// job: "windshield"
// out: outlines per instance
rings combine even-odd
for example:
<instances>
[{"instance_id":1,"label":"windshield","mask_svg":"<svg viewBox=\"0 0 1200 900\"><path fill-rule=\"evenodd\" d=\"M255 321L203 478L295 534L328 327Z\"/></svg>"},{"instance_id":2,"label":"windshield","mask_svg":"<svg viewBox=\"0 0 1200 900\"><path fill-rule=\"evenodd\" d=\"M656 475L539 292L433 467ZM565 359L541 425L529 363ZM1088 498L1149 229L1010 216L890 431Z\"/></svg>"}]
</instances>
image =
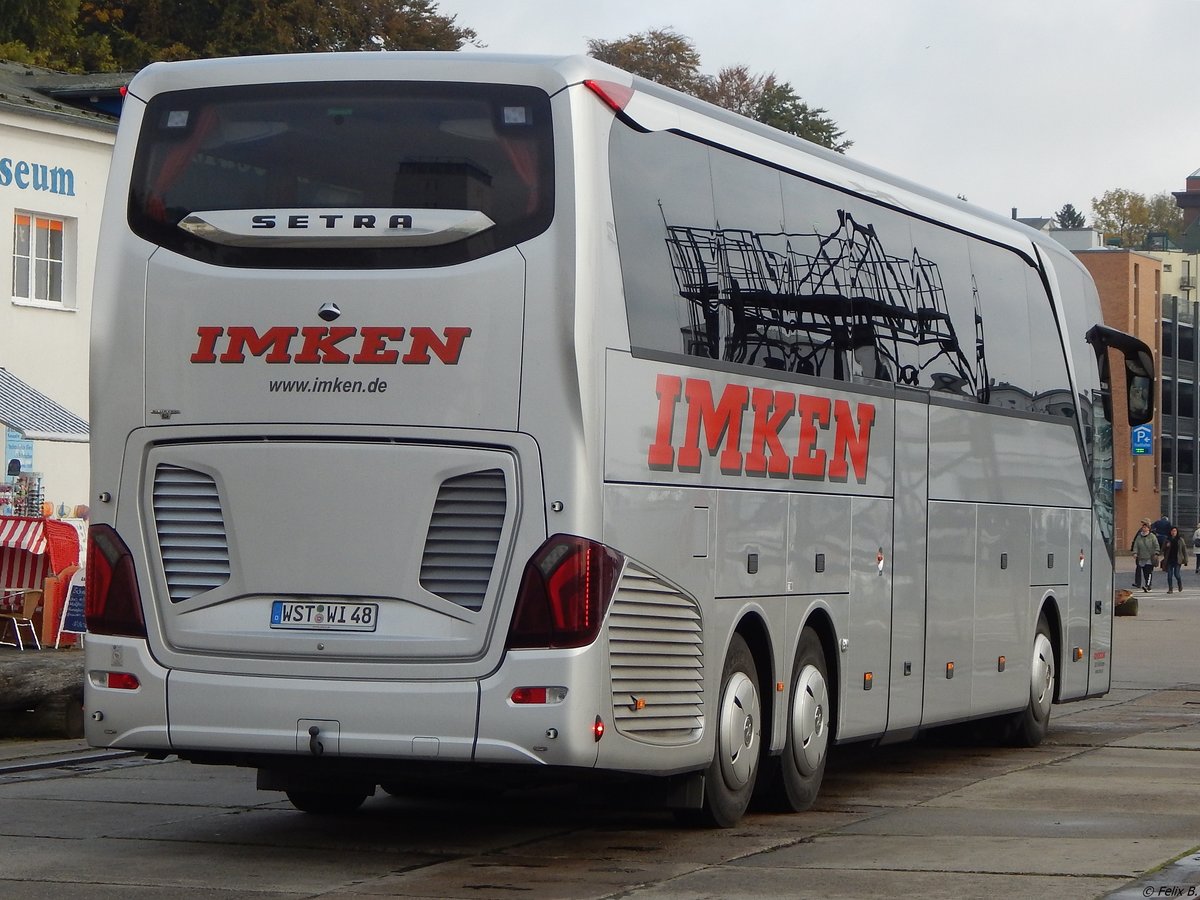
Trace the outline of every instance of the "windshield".
<instances>
[{"instance_id":1,"label":"windshield","mask_svg":"<svg viewBox=\"0 0 1200 900\"><path fill-rule=\"evenodd\" d=\"M450 265L485 255L534 237L548 227L553 213L553 164L549 98L543 91L525 86L404 82L343 82L331 84L268 84L174 92L154 96L147 107L135 161L129 205L130 227L141 237L188 256L221 265L311 268L369 268ZM468 210L483 213L494 225L436 246L271 246L269 241L252 247L223 245L178 227L182 219L201 210L301 210L352 215L363 210Z\"/></svg>"}]
</instances>

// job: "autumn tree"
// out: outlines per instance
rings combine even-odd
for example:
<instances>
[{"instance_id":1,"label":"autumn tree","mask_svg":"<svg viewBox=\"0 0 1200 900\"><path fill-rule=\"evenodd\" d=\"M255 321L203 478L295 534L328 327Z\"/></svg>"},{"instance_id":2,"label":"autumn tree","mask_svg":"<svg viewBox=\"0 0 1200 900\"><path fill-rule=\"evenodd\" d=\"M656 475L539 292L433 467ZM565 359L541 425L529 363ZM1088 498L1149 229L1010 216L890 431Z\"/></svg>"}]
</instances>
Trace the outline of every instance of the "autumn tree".
<instances>
[{"instance_id":1,"label":"autumn tree","mask_svg":"<svg viewBox=\"0 0 1200 900\"><path fill-rule=\"evenodd\" d=\"M134 70L156 60L334 50L455 50L477 38L474 30L457 25L455 17L439 14L435 0L0 0L0 55L72 71Z\"/></svg>"},{"instance_id":2,"label":"autumn tree","mask_svg":"<svg viewBox=\"0 0 1200 900\"><path fill-rule=\"evenodd\" d=\"M104 37L83 34L78 27L81 0L0 0L0 58L67 71L109 71L117 69L109 43Z\"/></svg>"},{"instance_id":3,"label":"autumn tree","mask_svg":"<svg viewBox=\"0 0 1200 900\"><path fill-rule=\"evenodd\" d=\"M1113 189L1107 191L1098 198L1092 198L1093 227L1111 238L1119 238L1123 247L1132 248L1143 246L1149 233L1157 232L1166 233L1171 240L1178 243L1182 230L1182 212L1169 192L1162 192L1150 197L1125 189Z\"/></svg>"},{"instance_id":4,"label":"autumn tree","mask_svg":"<svg viewBox=\"0 0 1200 900\"><path fill-rule=\"evenodd\" d=\"M1076 229L1082 229L1086 227L1086 220L1082 213L1077 210L1072 204L1066 203L1059 211L1054 214L1053 221L1058 228L1067 230Z\"/></svg>"},{"instance_id":5,"label":"autumn tree","mask_svg":"<svg viewBox=\"0 0 1200 900\"><path fill-rule=\"evenodd\" d=\"M714 77L700 72L700 56L690 39L669 28L651 30L612 41L593 39L588 41L588 55L645 78L682 91L842 153L852 144L822 108L811 107L800 98L790 83L779 81L773 73L753 75L745 65L725 67Z\"/></svg>"},{"instance_id":6,"label":"autumn tree","mask_svg":"<svg viewBox=\"0 0 1200 900\"><path fill-rule=\"evenodd\" d=\"M700 55L690 40L669 28L651 30L612 41L588 39L588 55L666 86L698 96L708 90L710 79L700 73Z\"/></svg>"},{"instance_id":7,"label":"autumn tree","mask_svg":"<svg viewBox=\"0 0 1200 900\"><path fill-rule=\"evenodd\" d=\"M758 121L842 153L852 145L852 141L843 140L844 133L833 120L827 117L825 109L811 107L797 96L790 83L777 83L773 74L765 79L763 90L758 99L753 116Z\"/></svg>"}]
</instances>

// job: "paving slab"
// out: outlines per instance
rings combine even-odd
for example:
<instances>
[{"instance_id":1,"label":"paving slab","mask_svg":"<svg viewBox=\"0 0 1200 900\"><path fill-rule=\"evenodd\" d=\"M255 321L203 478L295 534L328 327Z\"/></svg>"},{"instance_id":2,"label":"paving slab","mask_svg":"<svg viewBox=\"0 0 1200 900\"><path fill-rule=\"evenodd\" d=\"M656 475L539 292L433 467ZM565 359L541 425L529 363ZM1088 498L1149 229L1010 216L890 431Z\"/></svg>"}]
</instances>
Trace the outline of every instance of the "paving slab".
<instances>
[{"instance_id":1,"label":"paving slab","mask_svg":"<svg viewBox=\"0 0 1200 900\"><path fill-rule=\"evenodd\" d=\"M886 874L886 889L881 889L878 873L813 869L803 871L762 869L748 870L744 867L720 866L691 873L663 883L633 890L620 896L637 900L773 900L778 897L793 900L887 900L904 897L926 900L1046 900L1050 898L1090 898L1100 896L1122 884L1115 878L975 873L935 873L896 871ZM786 885L786 891L780 892L779 885Z\"/></svg>"},{"instance_id":2,"label":"paving slab","mask_svg":"<svg viewBox=\"0 0 1200 900\"><path fill-rule=\"evenodd\" d=\"M1121 840L1134 836L1141 838L1174 838L1200 840L1200 808L1187 815L1161 815L1151 811L1140 813L1125 811L1118 815L1106 810L1003 808L980 809L973 807L959 809L924 806L883 812L837 828L837 834L934 836L938 835L1095 838L1102 841Z\"/></svg>"},{"instance_id":3,"label":"paving slab","mask_svg":"<svg viewBox=\"0 0 1200 900\"><path fill-rule=\"evenodd\" d=\"M202 841L162 841L141 836L135 839L103 838L72 842L53 868L47 867L33 852L38 839L12 836L4 841L4 882L39 881L49 885L80 882L79 872L89 873L86 880L102 889L118 887L157 888L160 897L178 893L188 897L201 890L241 892L240 897L273 894L311 896L415 866L437 861L418 854L339 851L332 867L328 853L301 848L222 845L218 856L211 845Z\"/></svg>"},{"instance_id":4,"label":"paving slab","mask_svg":"<svg viewBox=\"0 0 1200 900\"><path fill-rule=\"evenodd\" d=\"M857 834L827 834L796 845L781 848L729 863L736 867L782 869L818 868L845 871L879 870L977 873L1131 879L1163 860L1174 858L1194 847L1194 838L1147 838L1130 836L1123 840L1058 837L1051 838L999 836L881 835L868 838Z\"/></svg>"}]
</instances>

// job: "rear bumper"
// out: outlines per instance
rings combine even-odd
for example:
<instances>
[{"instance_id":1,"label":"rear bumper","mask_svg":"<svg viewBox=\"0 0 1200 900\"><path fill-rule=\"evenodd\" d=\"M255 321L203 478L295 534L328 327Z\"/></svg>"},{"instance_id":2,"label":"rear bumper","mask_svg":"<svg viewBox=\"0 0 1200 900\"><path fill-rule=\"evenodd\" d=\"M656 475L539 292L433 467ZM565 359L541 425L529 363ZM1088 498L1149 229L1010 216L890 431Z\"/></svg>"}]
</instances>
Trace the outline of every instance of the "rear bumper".
<instances>
[{"instance_id":1,"label":"rear bumper","mask_svg":"<svg viewBox=\"0 0 1200 900\"><path fill-rule=\"evenodd\" d=\"M224 674L165 669L152 659L143 640L96 635L87 642L87 672L120 671L136 675L140 685L135 691L99 687L90 676L85 688L86 736L92 746L168 752L213 757L313 756L315 736L325 757L410 761L497 763L593 767L598 753L592 725L599 713L592 651L511 653L499 671L486 679L433 682L300 678ZM515 687L570 686L562 702L535 705L515 704L510 698Z\"/></svg>"},{"instance_id":2,"label":"rear bumper","mask_svg":"<svg viewBox=\"0 0 1200 900\"><path fill-rule=\"evenodd\" d=\"M615 720L611 679L605 675L606 642L575 650L527 650L507 652L500 668L483 680L405 681L224 674L165 669L151 658L144 640L96 635L86 643L86 736L92 746L177 754L198 760L260 766L259 760L341 760L344 767L371 768L371 763L499 764L666 774L702 768L710 756L699 737L684 744L657 746L629 738ZM98 687L91 672L120 671L136 675L140 685L135 691ZM515 688L566 688L558 702L527 704L511 700ZM596 720L603 722L603 737L596 739Z\"/></svg>"}]
</instances>

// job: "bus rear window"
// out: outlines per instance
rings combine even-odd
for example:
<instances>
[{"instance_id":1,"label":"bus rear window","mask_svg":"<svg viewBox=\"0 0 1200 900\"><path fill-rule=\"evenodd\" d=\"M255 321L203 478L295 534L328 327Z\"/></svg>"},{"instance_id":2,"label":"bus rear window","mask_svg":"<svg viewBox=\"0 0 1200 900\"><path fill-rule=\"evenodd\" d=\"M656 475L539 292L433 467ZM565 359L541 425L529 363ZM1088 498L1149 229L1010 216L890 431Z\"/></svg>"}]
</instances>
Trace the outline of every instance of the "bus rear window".
<instances>
[{"instance_id":1,"label":"bus rear window","mask_svg":"<svg viewBox=\"0 0 1200 900\"><path fill-rule=\"evenodd\" d=\"M219 265L278 268L402 268L451 265L477 258L532 238L548 228L553 214L554 189L550 103L545 91L525 86L461 83L381 82L341 82L253 85L172 92L154 96L146 109L133 171L129 207L129 226L142 238L190 257ZM243 246L179 226L187 217L214 211L249 211L245 221L269 222L305 210L309 226L362 230L307 246L283 245L267 236ZM382 209L398 215L425 209L482 212L493 225L478 226L437 242L362 240Z\"/></svg>"}]
</instances>

